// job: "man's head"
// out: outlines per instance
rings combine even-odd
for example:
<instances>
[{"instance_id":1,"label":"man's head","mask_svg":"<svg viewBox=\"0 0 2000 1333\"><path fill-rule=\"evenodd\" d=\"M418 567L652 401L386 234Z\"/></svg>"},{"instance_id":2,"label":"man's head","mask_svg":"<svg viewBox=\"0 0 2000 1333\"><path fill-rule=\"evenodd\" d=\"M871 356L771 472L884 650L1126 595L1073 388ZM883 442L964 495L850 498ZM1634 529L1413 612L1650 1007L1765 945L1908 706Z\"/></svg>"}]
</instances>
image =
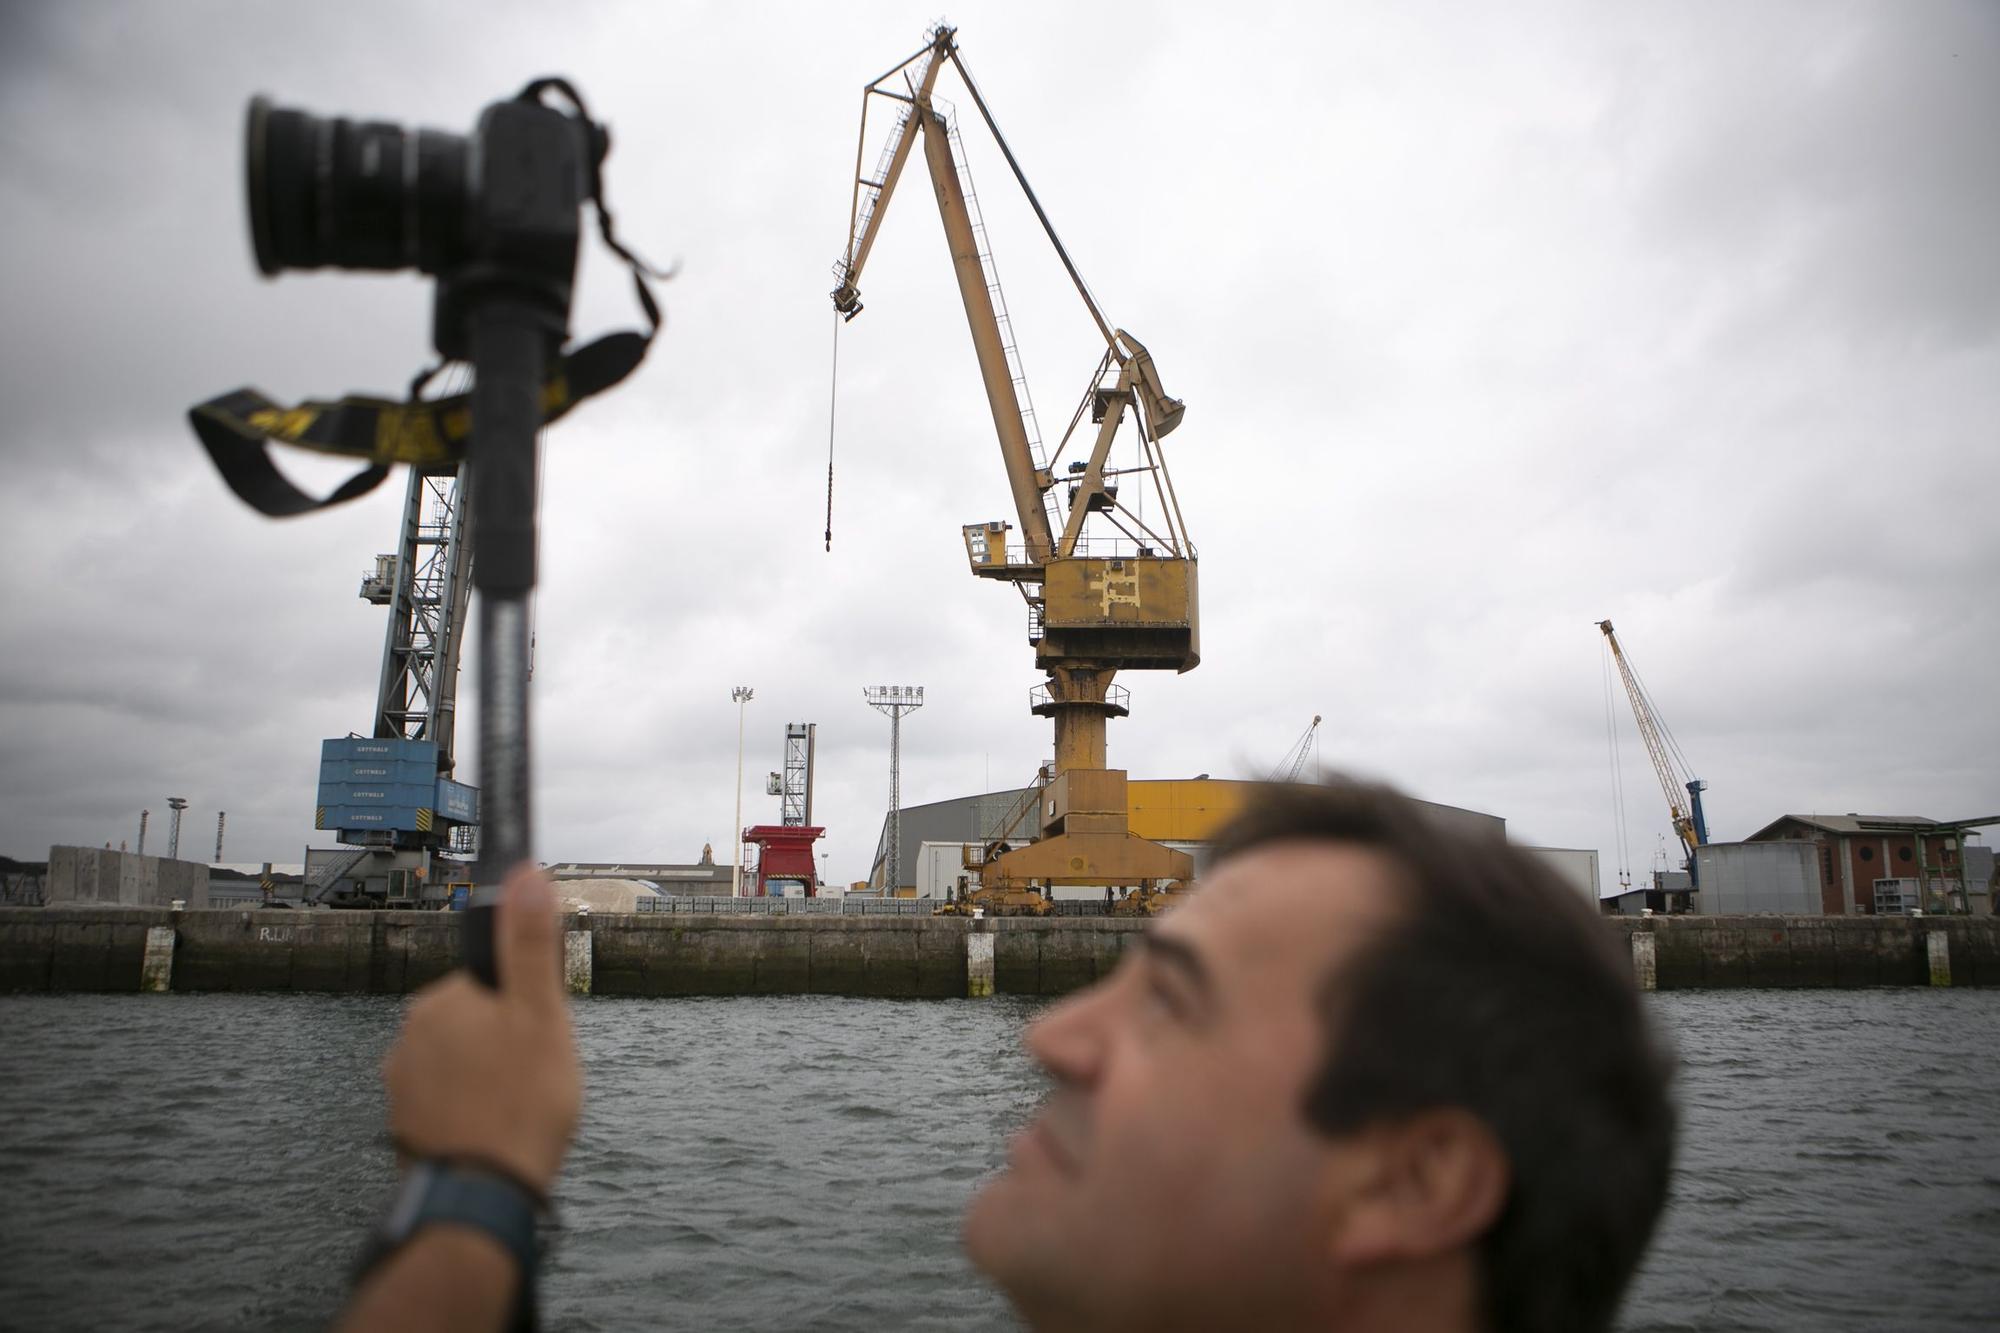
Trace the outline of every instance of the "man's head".
<instances>
[{"instance_id":1,"label":"man's head","mask_svg":"<svg viewBox=\"0 0 2000 1333\"><path fill-rule=\"evenodd\" d=\"M1628 967L1587 905L1537 861L1501 842L1440 827L1419 805L1382 788L1343 785L1268 790L1223 835L1198 893L1161 920L1106 982L1051 1009L1030 1028L1028 1048L1054 1082L1045 1109L1011 1146L1009 1167L982 1190L966 1219L967 1251L1039 1328L1475 1327L1503 1330L1606 1328L1664 1199L1673 1131L1666 1067L1649 1034Z\"/></svg>"}]
</instances>

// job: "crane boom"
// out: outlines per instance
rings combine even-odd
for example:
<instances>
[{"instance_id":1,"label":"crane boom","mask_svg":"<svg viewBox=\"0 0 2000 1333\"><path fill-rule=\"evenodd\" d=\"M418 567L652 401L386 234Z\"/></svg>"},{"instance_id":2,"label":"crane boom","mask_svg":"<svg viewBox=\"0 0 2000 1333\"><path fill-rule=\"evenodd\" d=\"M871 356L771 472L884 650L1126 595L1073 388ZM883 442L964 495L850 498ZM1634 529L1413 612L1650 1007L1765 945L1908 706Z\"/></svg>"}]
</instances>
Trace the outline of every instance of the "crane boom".
<instances>
[{"instance_id":1,"label":"crane boom","mask_svg":"<svg viewBox=\"0 0 2000 1333\"><path fill-rule=\"evenodd\" d=\"M1306 763L1313 755L1317 729L1321 724L1323 716L1315 714L1307 729L1281 760L1266 781L1276 783L1292 783L1298 780Z\"/></svg>"},{"instance_id":2,"label":"crane boom","mask_svg":"<svg viewBox=\"0 0 2000 1333\"><path fill-rule=\"evenodd\" d=\"M1687 774L1676 760L1671 740L1617 640L1611 620L1598 622L1633 708L1636 723L1669 807L1670 822L1684 849L1690 874L1694 870L1696 849L1709 841L1701 805L1700 792L1706 789L1706 783ZM1683 804L1682 793L1686 792L1687 802Z\"/></svg>"},{"instance_id":3,"label":"crane boom","mask_svg":"<svg viewBox=\"0 0 2000 1333\"><path fill-rule=\"evenodd\" d=\"M934 28L931 44L865 88L847 247L835 270L840 282L832 294L835 309L850 320L862 311L859 283L915 137L920 134L1025 546L1026 583L1050 557L1074 555L1086 515L1111 509L1117 491L1104 476L1104 460L1129 404L1135 407L1142 436L1151 446L1180 425L1185 405L1167 395L1149 351L1135 338L1109 323L1054 229L957 51L954 28ZM1029 431L1033 410L1022 401L1025 384L1006 319L994 304L998 283L982 245L983 232L953 153L956 132L934 97L937 77L947 63L955 67L1107 346L1107 364L1093 384L1092 419L1101 426L1090 462L1073 466L1071 512L1058 541L1048 494L1058 479L1037 457L1039 443ZM870 98L880 96L902 106L872 179L860 172ZM1165 534L1150 534L1177 554L1182 542L1176 505ZM899 74L908 93L902 95L881 86Z\"/></svg>"},{"instance_id":4,"label":"crane boom","mask_svg":"<svg viewBox=\"0 0 2000 1333\"><path fill-rule=\"evenodd\" d=\"M925 153L1017 514L1032 564L1045 562L1055 543L1044 501L1046 474L1038 476L1021 404L982 263L965 196L951 153L948 130L931 97L948 48L948 34L912 60L929 56L918 78L910 78L906 63L864 90L864 136L868 96L886 96L906 104L882 157L885 168L874 182L857 174L848 248L840 267L841 284L832 295L836 309L849 320L861 312L858 282L876 239L891 196L909 157L912 139L921 133ZM878 85L900 71L910 92L906 99L882 90Z\"/></svg>"}]
</instances>

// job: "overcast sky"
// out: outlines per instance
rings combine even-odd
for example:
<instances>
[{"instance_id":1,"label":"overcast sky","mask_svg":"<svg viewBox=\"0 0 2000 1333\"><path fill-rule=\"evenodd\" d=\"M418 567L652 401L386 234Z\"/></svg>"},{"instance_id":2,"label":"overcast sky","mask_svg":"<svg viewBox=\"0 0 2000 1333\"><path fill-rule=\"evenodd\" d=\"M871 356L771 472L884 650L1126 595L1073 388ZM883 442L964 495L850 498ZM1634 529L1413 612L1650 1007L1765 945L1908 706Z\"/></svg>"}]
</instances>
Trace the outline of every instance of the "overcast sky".
<instances>
[{"instance_id":1,"label":"overcast sky","mask_svg":"<svg viewBox=\"0 0 2000 1333\"><path fill-rule=\"evenodd\" d=\"M1505 817L1518 839L1617 853L1599 619L1610 617L1700 777L1717 839L1740 838L1786 812L2000 815L2000 450L2000 6L1978 2L1215 6L965 5L951 12L967 64L1109 317L1145 341L1188 415L1166 450L1201 561L1203 665L1185 676L1129 673L1133 716L1111 725L1111 761L1139 778L1264 775L1319 713L1322 761ZM1024 783L1049 749L1019 598L967 573L958 525L1012 514L933 200L917 177L896 197L863 285L868 311L841 332L833 552L822 552L832 328L829 267L843 249L862 85L920 46L933 9L906 5L13 5L0 10L0 202L6 220L0 486L0 853L39 860L50 844L131 840L145 806L162 849L166 795L191 799L182 853L205 857L226 809L229 860L297 861L309 839L319 740L370 725L385 613L357 599L359 576L395 541L400 483L336 512L277 524L227 494L183 422L189 404L245 383L281 399L399 389L427 355L429 289L415 277L254 276L246 239L238 134L246 97L456 129L535 74L571 75L616 135L608 179L629 241L682 272L663 292L669 328L638 376L547 434L536 692L537 853L547 859L686 860L729 841L737 727L730 686L750 684L745 823L777 818L762 788L789 719L820 724L818 817L836 880L863 876L887 802L888 723L862 703L864 684L924 684L928 705L904 726L903 789L909 804ZM1065 421L1102 347L988 139L968 126L971 159L1044 428ZM1650 869L1668 821L1620 697L1630 870ZM574 328L585 337L636 321L618 271L589 253Z\"/></svg>"}]
</instances>

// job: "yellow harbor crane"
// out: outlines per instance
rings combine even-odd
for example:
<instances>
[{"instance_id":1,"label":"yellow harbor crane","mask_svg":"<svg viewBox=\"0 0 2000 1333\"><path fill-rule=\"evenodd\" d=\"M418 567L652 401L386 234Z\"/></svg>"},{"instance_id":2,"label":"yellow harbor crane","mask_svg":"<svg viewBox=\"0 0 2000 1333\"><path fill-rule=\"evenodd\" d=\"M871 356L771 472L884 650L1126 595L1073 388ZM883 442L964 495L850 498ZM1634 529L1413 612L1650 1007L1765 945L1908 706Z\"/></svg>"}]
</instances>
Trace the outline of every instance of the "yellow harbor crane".
<instances>
[{"instance_id":1,"label":"yellow harbor crane","mask_svg":"<svg viewBox=\"0 0 2000 1333\"><path fill-rule=\"evenodd\" d=\"M849 321L861 311L860 280L888 204L916 141L921 140L1014 502L1020 541L1008 540L1015 525L1002 521L964 525L963 538L973 574L1015 585L1028 605L1028 638L1047 681L1031 691L1031 712L1054 720L1053 776L1038 774L1039 838L1024 849L968 853L981 884L974 902L1019 906L1057 884L1138 888L1147 897L1192 878L1191 857L1130 833L1125 771L1106 768L1106 721L1129 714L1129 694L1113 680L1120 669L1190 670L1199 663L1196 564L1159 442L1181 422L1184 405L1166 395L1147 348L1108 321L1083 282L960 59L953 27L933 28L926 46L866 86L847 247L836 269L835 309ZM1046 456L952 108L934 93L945 65L953 66L1048 235L1104 341L1105 350L1053 455ZM872 175L861 174L871 107L894 106L895 123ZM1128 419L1138 446L1131 466L1111 467L1112 447ZM1155 503L1127 503L1137 491Z\"/></svg>"}]
</instances>

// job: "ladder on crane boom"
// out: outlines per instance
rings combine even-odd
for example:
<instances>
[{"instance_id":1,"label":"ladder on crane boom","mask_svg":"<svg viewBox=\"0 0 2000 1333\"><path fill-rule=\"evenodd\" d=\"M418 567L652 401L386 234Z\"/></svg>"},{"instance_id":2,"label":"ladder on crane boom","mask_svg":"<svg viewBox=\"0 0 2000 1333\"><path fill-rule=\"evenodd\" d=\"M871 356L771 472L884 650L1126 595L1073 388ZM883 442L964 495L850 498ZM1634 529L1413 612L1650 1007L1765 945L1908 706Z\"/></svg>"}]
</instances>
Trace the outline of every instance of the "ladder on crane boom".
<instances>
[{"instance_id":1,"label":"ladder on crane boom","mask_svg":"<svg viewBox=\"0 0 2000 1333\"><path fill-rule=\"evenodd\" d=\"M1610 620L1596 622L1607 644L1634 711L1636 723L1667 801L1671 824L1682 845L1691 885L1699 886L1696 850L1710 842L1700 793L1708 788L1706 782L1693 776L1679 747L1659 718L1649 696L1621 648Z\"/></svg>"}]
</instances>

